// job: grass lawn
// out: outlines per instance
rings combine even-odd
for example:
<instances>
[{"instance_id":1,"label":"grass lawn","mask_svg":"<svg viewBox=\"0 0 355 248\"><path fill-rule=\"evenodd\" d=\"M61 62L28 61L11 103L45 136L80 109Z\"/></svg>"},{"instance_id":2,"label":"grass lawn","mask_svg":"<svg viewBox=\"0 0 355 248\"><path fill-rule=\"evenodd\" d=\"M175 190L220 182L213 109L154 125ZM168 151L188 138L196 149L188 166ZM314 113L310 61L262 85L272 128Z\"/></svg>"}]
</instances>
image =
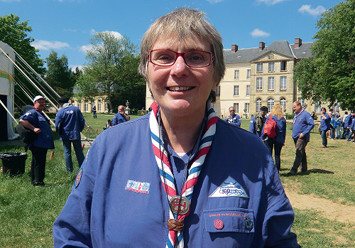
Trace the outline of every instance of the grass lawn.
<instances>
[{"instance_id":1,"label":"grass lawn","mask_svg":"<svg viewBox=\"0 0 355 248\"><path fill-rule=\"evenodd\" d=\"M50 150L47 155L45 187L34 188L31 184L29 175L31 152L28 152L25 175L13 177L0 175L0 247L53 247L52 234L52 225L62 208L71 189L76 173L70 174L66 173L62 144L56 135L54 157L49 160ZM329 149L321 148L321 136L315 131L311 133L311 140L306 149L308 157L309 174L291 177L286 176L292 165L294 158L294 145L291 136L291 127L287 127L287 133L286 144L281 153L281 170L280 175L285 188L293 190L299 194L321 199L339 205L340 210L344 206L355 207L355 176L354 158L355 144L341 140L329 141ZM353 223L346 223L332 219L323 212L316 209L307 210L295 208L296 215L293 232L297 233L299 242L303 247L312 248L341 247L355 247L355 229ZM107 119L112 119L113 115L98 114L98 118L94 119L90 114L84 114L85 118L92 128L83 132L85 136L92 139L96 138L96 129L99 134L106 125ZM23 147L0 146L0 153L18 151L24 151ZM248 120L243 120L242 128L248 129L249 124ZM74 168L78 169L75 155L73 154ZM132 119L137 117L131 115Z\"/></svg>"}]
</instances>

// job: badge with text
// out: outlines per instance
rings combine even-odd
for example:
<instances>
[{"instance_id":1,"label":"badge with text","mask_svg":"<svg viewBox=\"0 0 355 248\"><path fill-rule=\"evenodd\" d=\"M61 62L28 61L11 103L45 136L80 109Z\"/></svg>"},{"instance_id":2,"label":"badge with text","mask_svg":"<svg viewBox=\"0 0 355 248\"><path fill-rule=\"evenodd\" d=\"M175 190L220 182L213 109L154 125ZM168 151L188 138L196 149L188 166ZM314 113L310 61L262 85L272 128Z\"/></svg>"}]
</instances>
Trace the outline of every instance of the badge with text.
<instances>
[{"instance_id":1,"label":"badge with text","mask_svg":"<svg viewBox=\"0 0 355 248\"><path fill-rule=\"evenodd\" d=\"M147 194L149 193L150 183L146 182L139 182L131 180L128 180L125 189L130 191L134 191L134 192Z\"/></svg>"},{"instance_id":2,"label":"badge with text","mask_svg":"<svg viewBox=\"0 0 355 248\"><path fill-rule=\"evenodd\" d=\"M229 177L208 197L241 197L248 198L248 196L246 192L243 188L236 180L231 177Z\"/></svg>"},{"instance_id":3,"label":"badge with text","mask_svg":"<svg viewBox=\"0 0 355 248\"><path fill-rule=\"evenodd\" d=\"M190 206L190 200L183 196L173 196L169 202L169 203L171 210L174 214L184 214L188 213Z\"/></svg>"}]
</instances>

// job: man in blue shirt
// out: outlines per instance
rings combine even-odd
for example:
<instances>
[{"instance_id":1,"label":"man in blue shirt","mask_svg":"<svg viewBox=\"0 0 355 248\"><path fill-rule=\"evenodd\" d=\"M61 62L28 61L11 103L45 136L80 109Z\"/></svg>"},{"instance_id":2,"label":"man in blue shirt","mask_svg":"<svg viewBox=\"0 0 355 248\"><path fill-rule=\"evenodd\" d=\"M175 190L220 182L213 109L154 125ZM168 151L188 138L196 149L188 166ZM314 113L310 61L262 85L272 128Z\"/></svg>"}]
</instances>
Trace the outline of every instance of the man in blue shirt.
<instances>
[{"instance_id":1,"label":"man in blue shirt","mask_svg":"<svg viewBox=\"0 0 355 248\"><path fill-rule=\"evenodd\" d=\"M52 130L50 126L50 122L47 118L42 111L43 111L45 104L45 100L42 96L38 95L33 99L34 107L19 118L24 127L29 129L36 133L37 137L33 140L29 147L32 153L31 172L31 181L34 186L43 186L45 185L43 181L45 176L46 155L48 149L54 149L54 143Z\"/></svg>"},{"instance_id":2,"label":"man in blue shirt","mask_svg":"<svg viewBox=\"0 0 355 248\"><path fill-rule=\"evenodd\" d=\"M254 115L251 115L249 126L249 132L254 133L252 134L256 134L255 119Z\"/></svg>"},{"instance_id":3,"label":"man in blue shirt","mask_svg":"<svg viewBox=\"0 0 355 248\"><path fill-rule=\"evenodd\" d=\"M326 108L322 107L321 110L322 114L320 118L321 118L321 120L320 124L318 128L318 130L320 133L322 138L322 142L323 148L327 148L327 134L326 134L328 130L330 130L331 117L330 116L327 112L326 114Z\"/></svg>"},{"instance_id":4,"label":"man in blue shirt","mask_svg":"<svg viewBox=\"0 0 355 248\"><path fill-rule=\"evenodd\" d=\"M296 175L299 166L301 165L301 172L304 173L307 171L307 160L305 148L310 138L310 132L314 126L314 121L312 117L308 112L303 109L301 104L298 100L293 103L293 110L295 114L293 121L292 137L294 140L296 151L295 159L292 167L288 175Z\"/></svg>"},{"instance_id":5,"label":"man in blue shirt","mask_svg":"<svg viewBox=\"0 0 355 248\"><path fill-rule=\"evenodd\" d=\"M118 113L116 114L115 115L112 120L112 126L125 122L130 120L130 118L125 112L125 107L123 105L119 105L118 108Z\"/></svg>"},{"instance_id":6,"label":"man in blue shirt","mask_svg":"<svg viewBox=\"0 0 355 248\"><path fill-rule=\"evenodd\" d=\"M73 166L71 154L71 144L73 144L74 150L80 167L84 159L84 155L82 150L81 141L81 137L80 133L83 129L85 125L85 120L79 108L68 103L69 98L62 98L58 100L62 107L57 113L55 121L56 127L56 131L60 134L60 138L63 142L63 146L67 172L73 172Z\"/></svg>"},{"instance_id":7,"label":"man in blue shirt","mask_svg":"<svg viewBox=\"0 0 355 248\"><path fill-rule=\"evenodd\" d=\"M230 115L224 120L231 124L233 124L237 126L238 127L242 126L241 125L241 119L239 115L235 113L235 111L234 107L231 106L229 109Z\"/></svg>"},{"instance_id":8,"label":"man in blue shirt","mask_svg":"<svg viewBox=\"0 0 355 248\"><path fill-rule=\"evenodd\" d=\"M348 123L348 127L347 127L349 131L349 132L348 136L347 141L350 142L352 138L352 134L354 134L355 132L355 111L352 111L351 117L349 118ZM354 136L354 141L352 142L355 142L355 138Z\"/></svg>"}]
</instances>

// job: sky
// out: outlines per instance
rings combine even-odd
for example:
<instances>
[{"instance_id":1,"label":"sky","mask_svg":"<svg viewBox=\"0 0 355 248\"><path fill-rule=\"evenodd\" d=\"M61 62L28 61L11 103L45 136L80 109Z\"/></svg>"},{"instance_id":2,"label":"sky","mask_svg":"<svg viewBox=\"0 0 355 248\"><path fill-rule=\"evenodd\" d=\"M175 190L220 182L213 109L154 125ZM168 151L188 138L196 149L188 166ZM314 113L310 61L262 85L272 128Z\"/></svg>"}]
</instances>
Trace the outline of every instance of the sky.
<instances>
[{"instance_id":1,"label":"sky","mask_svg":"<svg viewBox=\"0 0 355 248\"><path fill-rule=\"evenodd\" d=\"M34 39L32 45L39 50L38 55L45 60L53 49L59 56L65 55L68 59L68 64L70 68L81 67L89 62L86 58L86 52L89 47L91 39L96 32L109 32L119 37L124 36L137 46L138 51L141 39L148 28L159 17L180 7L189 7L206 12L206 19L215 26L222 36L224 49L231 49L233 43L238 45L240 49L258 47L260 41L265 42L266 46L277 40L287 40L290 44L294 44L295 38L301 38L303 42L310 42L314 41L313 37L318 30L316 24L323 12L341 2L340 0L102 0L98 1L90 0L0 0L0 16L12 14L20 16L20 22L27 21L32 30L28 35Z\"/></svg>"}]
</instances>

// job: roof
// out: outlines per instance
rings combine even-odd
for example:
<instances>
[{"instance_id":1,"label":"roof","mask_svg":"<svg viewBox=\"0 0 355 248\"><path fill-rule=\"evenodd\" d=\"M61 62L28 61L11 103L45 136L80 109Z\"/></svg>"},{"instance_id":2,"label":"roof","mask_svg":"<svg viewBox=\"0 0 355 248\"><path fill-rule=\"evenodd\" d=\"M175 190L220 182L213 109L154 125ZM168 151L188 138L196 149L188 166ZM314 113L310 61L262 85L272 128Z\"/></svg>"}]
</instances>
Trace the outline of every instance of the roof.
<instances>
[{"instance_id":1,"label":"roof","mask_svg":"<svg viewBox=\"0 0 355 248\"><path fill-rule=\"evenodd\" d=\"M294 45L290 45L285 39L280 41L275 41L261 51L257 48L238 49L237 52L234 52L230 49L224 49L223 54L224 52L224 60L226 64L243 63L249 63L258 58L268 53L273 52L277 53L284 56L291 58L301 58L312 57L311 49L312 42L304 43L298 48L294 48Z\"/></svg>"}]
</instances>

